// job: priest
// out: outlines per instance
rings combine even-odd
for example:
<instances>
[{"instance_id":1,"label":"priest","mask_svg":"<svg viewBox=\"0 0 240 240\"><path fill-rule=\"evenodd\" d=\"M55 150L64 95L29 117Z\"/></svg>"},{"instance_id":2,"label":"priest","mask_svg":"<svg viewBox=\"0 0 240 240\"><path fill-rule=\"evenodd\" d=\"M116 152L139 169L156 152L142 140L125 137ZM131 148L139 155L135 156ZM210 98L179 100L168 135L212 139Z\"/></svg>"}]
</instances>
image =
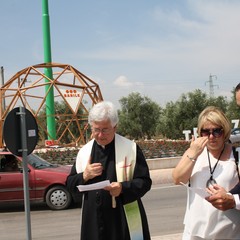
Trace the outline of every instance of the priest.
<instances>
[{"instance_id":1,"label":"priest","mask_svg":"<svg viewBox=\"0 0 240 240\"><path fill-rule=\"evenodd\" d=\"M81 240L151 240L146 213L141 199L151 188L152 182L150 177L148 165L140 147L134 142L116 133L118 121L118 115L115 107L111 102L103 101L93 106L89 114L88 121L91 127L93 139L81 148L66 183L68 187L71 191L75 191L78 185L92 184L106 180L110 180L110 185L105 187L104 189L92 190L84 192L84 197L82 209L81 234Z\"/></svg>"}]
</instances>

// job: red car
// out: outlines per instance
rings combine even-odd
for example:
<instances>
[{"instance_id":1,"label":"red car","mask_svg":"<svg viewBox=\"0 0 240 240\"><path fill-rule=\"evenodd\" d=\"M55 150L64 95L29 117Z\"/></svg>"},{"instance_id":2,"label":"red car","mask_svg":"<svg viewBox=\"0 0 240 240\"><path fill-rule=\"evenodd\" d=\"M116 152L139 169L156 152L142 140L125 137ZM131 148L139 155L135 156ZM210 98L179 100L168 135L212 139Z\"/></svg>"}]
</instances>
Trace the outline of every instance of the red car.
<instances>
[{"instance_id":1,"label":"red car","mask_svg":"<svg viewBox=\"0 0 240 240\"><path fill-rule=\"evenodd\" d=\"M66 188L65 183L66 179L70 172L71 168L70 166L64 166L60 165L52 164L44 160L38 156L34 154L27 155L28 166L29 176L28 174L29 184L29 195L30 201L37 201L46 202L50 209L56 210L60 210L68 208L74 201L81 205L82 196L79 192L72 193ZM23 174L22 159L8 152L0 152L0 203L5 202L9 202L24 201L24 193Z\"/></svg>"}]
</instances>

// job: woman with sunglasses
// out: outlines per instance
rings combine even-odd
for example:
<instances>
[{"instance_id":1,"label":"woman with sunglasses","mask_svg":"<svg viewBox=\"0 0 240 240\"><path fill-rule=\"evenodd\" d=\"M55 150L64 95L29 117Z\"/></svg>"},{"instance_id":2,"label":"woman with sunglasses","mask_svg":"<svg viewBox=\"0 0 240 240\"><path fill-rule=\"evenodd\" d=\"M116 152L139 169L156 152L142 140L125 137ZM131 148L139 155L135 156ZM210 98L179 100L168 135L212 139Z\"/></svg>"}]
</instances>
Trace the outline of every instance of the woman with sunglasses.
<instances>
[{"instance_id":1,"label":"woman with sunglasses","mask_svg":"<svg viewBox=\"0 0 240 240\"><path fill-rule=\"evenodd\" d=\"M206 199L215 207L220 210L225 211L234 208L240 210L240 180L239 183L232 189L228 192L221 186L219 185L215 185L209 189L208 190L211 195L207 198ZM239 82L235 88L235 97L236 103L239 107L240 105L240 84Z\"/></svg>"},{"instance_id":2,"label":"woman with sunglasses","mask_svg":"<svg viewBox=\"0 0 240 240\"><path fill-rule=\"evenodd\" d=\"M183 240L218 239L240 239L240 213L235 208L224 212L215 208L202 196L193 191L195 189L205 189L216 184L223 186L227 191L235 186L238 181L238 176L231 143L230 145L229 140L231 130L231 126L229 121L221 110L216 107L211 106L204 109L199 116L198 121L198 138L192 138L190 145L173 171L173 177L175 184L189 184L187 204L184 221L184 226Z\"/></svg>"}]
</instances>

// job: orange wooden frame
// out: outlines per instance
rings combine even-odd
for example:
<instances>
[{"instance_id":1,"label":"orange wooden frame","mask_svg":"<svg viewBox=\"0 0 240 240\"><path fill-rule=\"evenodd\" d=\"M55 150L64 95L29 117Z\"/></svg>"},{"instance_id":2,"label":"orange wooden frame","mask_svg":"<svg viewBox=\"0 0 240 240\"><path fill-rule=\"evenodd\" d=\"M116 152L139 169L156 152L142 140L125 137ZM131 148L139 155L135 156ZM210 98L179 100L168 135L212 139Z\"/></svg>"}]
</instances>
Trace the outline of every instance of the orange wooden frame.
<instances>
[{"instance_id":1,"label":"orange wooden frame","mask_svg":"<svg viewBox=\"0 0 240 240\"><path fill-rule=\"evenodd\" d=\"M90 108L95 104L103 100L103 98L98 84L82 73L75 68L67 64L53 63L47 64L43 63L28 67L18 72L3 85L0 89L0 99L1 103L0 114L0 140L1 147L4 147L3 134L3 123L9 111L16 107L22 106L28 109L36 119L39 128L45 133L44 136L39 136L39 146L44 145L46 135L48 136L47 128L39 118L39 113L43 113L46 97L49 92L45 92L45 87L48 85L54 89L54 102L60 102L64 101L67 107L69 108L68 111L55 113L54 117L58 122L57 137L56 141L61 145L68 144L78 146L87 142L87 119ZM44 68L52 68L53 75L53 79L49 79L44 73ZM75 138L71 129L77 129L79 132L79 137ZM74 102L76 108L74 110L73 108L68 100L71 97L75 98L71 101ZM68 138L71 137L68 143L64 142L63 141L65 134L68 134ZM79 114L78 108L81 108L81 114ZM72 93L78 93L74 95L69 95ZM69 93L70 94L64 94L64 92ZM61 128L61 134L59 133Z\"/></svg>"}]
</instances>

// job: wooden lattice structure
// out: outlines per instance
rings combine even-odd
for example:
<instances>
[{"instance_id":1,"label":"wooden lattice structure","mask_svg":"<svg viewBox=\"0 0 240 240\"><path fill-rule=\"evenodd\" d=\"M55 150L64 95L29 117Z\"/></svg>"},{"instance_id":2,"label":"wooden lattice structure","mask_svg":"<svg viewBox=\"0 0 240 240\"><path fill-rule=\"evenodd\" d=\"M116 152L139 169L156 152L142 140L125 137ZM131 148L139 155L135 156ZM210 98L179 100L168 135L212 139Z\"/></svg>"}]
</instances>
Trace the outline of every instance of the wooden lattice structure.
<instances>
[{"instance_id":1,"label":"wooden lattice structure","mask_svg":"<svg viewBox=\"0 0 240 240\"><path fill-rule=\"evenodd\" d=\"M3 123L9 111L16 107L23 106L31 112L36 119L39 130L39 146L44 145L49 133L47 132L45 106L46 99L48 92L45 92L45 89L53 88L54 94L55 112L54 116L56 120L56 133L57 137L56 142L60 145L73 145L77 146L83 144L87 141L88 131L87 119L90 108L96 103L103 100L103 98L98 84L85 75L80 72L72 66L66 64L52 63L46 64L44 63L28 67L18 72L0 88L0 99L1 103L0 118L0 122L1 126L0 131L1 147L3 147ZM44 68L52 68L53 75L53 79L49 79L44 73ZM66 107L59 109L56 108L59 103Z\"/></svg>"}]
</instances>

